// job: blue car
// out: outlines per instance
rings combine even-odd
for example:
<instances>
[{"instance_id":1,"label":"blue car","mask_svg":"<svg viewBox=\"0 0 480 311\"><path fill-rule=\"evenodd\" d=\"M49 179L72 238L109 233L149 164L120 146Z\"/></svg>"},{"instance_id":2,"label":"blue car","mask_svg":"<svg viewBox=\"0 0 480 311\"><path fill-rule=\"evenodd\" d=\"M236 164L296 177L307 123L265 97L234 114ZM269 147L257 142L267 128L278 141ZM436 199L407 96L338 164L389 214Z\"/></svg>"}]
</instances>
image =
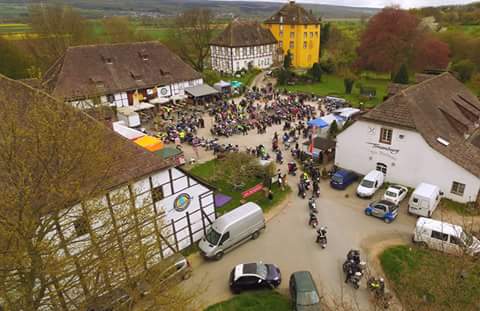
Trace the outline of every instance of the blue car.
<instances>
[{"instance_id":1,"label":"blue car","mask_svg":"<svg viewBox=\"0 0 480 311\"><path fill-rule=\"evenodd\" d=\"M397 217L398 213L398 206L391 202L386 200L381 200L379 201L375 201L369 204L367 208L365 210L365 214L368 216L375 216L375 217L383 219L386 223L389 223L393 221Z\"/></svg>"},{"instance_id":2,"label":"blue car","mask_svg":"<svg viewBox=\"0 0 480 311\"><path fill-rule=\"evenodd\" d=\"M347 187L358 179L358 176L354 172L342 169L341 169L336 172L335 172L330 181L330 184L332 188L342 190L346 189Z\"/></svg>"}]
</instances>

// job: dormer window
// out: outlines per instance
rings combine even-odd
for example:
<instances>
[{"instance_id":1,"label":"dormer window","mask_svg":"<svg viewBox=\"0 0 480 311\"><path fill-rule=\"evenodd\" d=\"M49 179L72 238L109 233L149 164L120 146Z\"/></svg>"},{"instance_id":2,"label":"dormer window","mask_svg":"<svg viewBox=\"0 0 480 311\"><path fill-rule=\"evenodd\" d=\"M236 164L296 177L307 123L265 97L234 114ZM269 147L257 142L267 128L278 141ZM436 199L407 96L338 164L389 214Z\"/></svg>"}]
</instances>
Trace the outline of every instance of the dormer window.
<instances>
[{"instance_id":1,"label":"dormer window","mask_svg":"<svg viewBox=\"0 0 480 311\"><path fill-rule=\"evenodd\" d=\"M142 75L140 73L130 72L132 78L136 81L141 81L142 79Z\"/></svg>"},{"instance_id":2,"label":"dormer window","mask_svg":"<svg viewBox=\"0 0 480 311\"><path fill-rule=\"evenodd\" d=\"M101 55L103 56L101 56L104 63L107 64L113 64L113 58L109 56Z\"/></svg>"},{"instance_id":3,"label":"dormer window","mask_svg":"<svg viewBox=\"0 0 480 311\"><path fill-rule=\"evenodd\" d=\"M144 50L140 51L139 54L140 58L144 61L148 61L149 60L149 56L147 52Z\"/></svg>"},{"instance_id":4,"label":"dormer window","mask_svg":"<svg viewBox=\"0 0 480 311\"><path fill-rule=\"evenodd\" d=\"M93 83L97 89L101 89L105 87L104 83L100 78L92 77L91 76L90 81Z\"/></svg>"}]
</instances>

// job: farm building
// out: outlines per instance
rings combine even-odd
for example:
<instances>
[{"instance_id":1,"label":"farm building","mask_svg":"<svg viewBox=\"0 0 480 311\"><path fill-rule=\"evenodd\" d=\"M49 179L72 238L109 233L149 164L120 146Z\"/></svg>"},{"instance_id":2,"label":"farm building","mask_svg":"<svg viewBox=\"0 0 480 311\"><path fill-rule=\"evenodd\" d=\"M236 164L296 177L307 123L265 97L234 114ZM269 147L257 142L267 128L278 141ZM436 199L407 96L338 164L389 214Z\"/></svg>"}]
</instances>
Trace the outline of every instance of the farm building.
<instances>
[{"instance_id":1,"label":"farm building","mask_svg":"<svg viewBox=\"0 0 480 311\"><path fill-rule=\"evenodd\" d=\"M85 200L73 198L69 199L72 203L53 212L48 210L40 216L39 223L48 223L45 241L55 252L48 257L65 263L62 267L70 268L49 270L48 279L39 284L46 287L46 294L40 310L76 310L82 300L103 294L98 289L111 289L160 262L165 258L193 244L203 236L216 216L212 189L180 169L173 167L159 156L139 146L108 128L83 112L67 106L69 111L78 116L78 122L84 123L82 128L98 131L110 153L105 158L111 159L112 175L108 179L90 180L86 186L97 185L95 196ZM16 105L22 109L28 109L29 105L47 104L59 106L66 105L43 92L32 88L23 83L0 76L0 97L2 105ZM122 255L115 257L118 266L100 268L97 264L98 258L109 258L117 253ZM10 274L4 274L2 280L15 285L15 270ZM96 279L97 285L86 281L88 275L89 280ZM29 126L25 122L16 126Z\"/></svg>"},{"instance_id":2,"label":"farm building","mask_svg":"<svg viewBox=\"0 0 480 311\"><path fill-rule=\"evenodd\" d=\"M142 42L138 43L127 43L92 45L69 47L64 56L57 61L46 73L43 82L44 88L55 97L73 104L81 108L91 107L96 103L91 99L98 98L102 104L118 107L130 106L160 98L181 98L185 93L185 89L198 86L203 84L202 76L161 43L155 42Z\"/></svg>"},{"instance_id":3,"label":"farm building","mask_svg":"<svg viewBox=\"0 0 480 311\"><path fill-rule=\"evenodd\" d=\"M226 27L224 31L217 36L210 44L211 63L214 70L227 73L234 73L243 69L248 70L250 66L263 69L268 68L277 62L277 41L270 31L262 27L258 22L252 21L242 21L235 19Z\"/></svg>"},{"instance_id":4,"label":"farm building","mask_svg":"<svg viewBox=\"0 0 480 311\"><path fill-rule=\"evenodd\" d=\"M357 121L337 136L335 165L363 174L375 169L385 172L387 181L415 187L422 182L438 185L447 198L460 202L473 202L478 200L480 185L480 100L450 73L444 73L402 90L369 112L359 117Z\"/></svg>"}]
</instances>

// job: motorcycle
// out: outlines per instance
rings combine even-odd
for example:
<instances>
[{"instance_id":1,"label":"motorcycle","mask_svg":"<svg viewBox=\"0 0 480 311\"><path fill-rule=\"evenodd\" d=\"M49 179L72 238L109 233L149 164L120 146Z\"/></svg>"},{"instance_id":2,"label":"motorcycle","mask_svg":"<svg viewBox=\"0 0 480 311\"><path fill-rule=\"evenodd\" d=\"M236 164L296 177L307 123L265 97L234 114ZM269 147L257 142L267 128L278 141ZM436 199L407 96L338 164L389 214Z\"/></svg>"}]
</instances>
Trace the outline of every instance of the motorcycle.
<instances>
[{"instance_id":1,"label":"motorcycle","mask_svg":"<svg viewBox=\"0 0 480 311\"><path fill-rule=\"evenodd\" d=\"M298 196L302 197L304 200L306 196L306 193L304 185L301 183L299 183L298 186Z\"/></svg>"},{"instance_id":2,"label":"motorcycle","mask_svg":"<svg viewBox=\"0 0 480 311\"><path fill-rule=\"evenodd\" d=\"M308 206L311 213L318 213L318 211L316 207L316 203L314 198L312 197L311 197L308 202Z\"/></svg>"},{"instance_id":3,"label":"motorcycle","mask_svg":"<svg viewBox=\"0 0 480 311\"><path fill-rule=\"evenodd\" d=\"M296 173L297 167L295 162L290 162L287 164L288 168L288 174L294 176L296 176Z\"/></svg>"},{"instance_id":4,"label":"motorcycle","mask_svg":"<svg viewBox=\"0 0 480 311\"><path fill-rule=\"evenodd\" d=\"M360 252L357 250L350 250L347 255L347 260L343 263L342 268L343 272L347 274L346 282L350 283L355 289L359 289L359 283L364 273L366 266L365 262L360 261Z\"/></svg>"},{"instance_id":5,"label":"motorcycle","mask_svg":"<svg viewBox=\"0 0 480 311\"><path fill-rule=\"evenodd\" d=\"M327 231L327 227L322 227L317 230L317 237L316 242L319 243L322 249L325 249L327 244L327 235L326 237Z\"/></svg>"},{"instance_id":6,"label":"motorcycle","mask_svg":"<svg viewBox=\"0 0 480 311\"><path fill-rule=\"evenodd\" d=\"M308 215L310 215L309 222L309 226L311 226L315 229L318 224L318 219L315 213L312 212Z\"/></svg>"}]
</instances>

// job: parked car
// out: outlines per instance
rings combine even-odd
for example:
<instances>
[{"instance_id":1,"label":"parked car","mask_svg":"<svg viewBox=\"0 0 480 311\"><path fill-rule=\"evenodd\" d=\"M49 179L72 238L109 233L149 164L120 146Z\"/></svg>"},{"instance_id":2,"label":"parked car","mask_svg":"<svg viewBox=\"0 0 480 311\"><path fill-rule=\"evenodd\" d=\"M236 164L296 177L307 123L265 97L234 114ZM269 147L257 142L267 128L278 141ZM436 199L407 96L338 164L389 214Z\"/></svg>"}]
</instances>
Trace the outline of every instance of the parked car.
<instances>
[{"instance_id":1,"label":"parked car","mask_svg":"<svg viewBox=\"0 0 480 311\"><path fill-rule=\"evenodd\" d=\"M386 200L391 202L397 205L399 205L406 196L408 193L408 188L400 185L390 185L385 192L383 196L383 200Z\"/></svg>"},{"instance_id":2,"label":"parked car","mask_svg":"<svg viewBox=\"0 0 480 311\"><path fill-rule=\"evenodd\" d=\"M230 288L235 294L245 290L250 290L264 288L275 288L279 286L281 282L281 273L279 268L273 264L266 264L259 262L261 263L255 263L239 264L233 268L230 274Z\"/></svg>"},{"instance_id":3,"label":"parked car","mask_svg":"<svg viewBox=\"0 0 480 311\"><path fill-rule=\"evenodd\" d=\"M263 212L260 206L252 202L248 202L227 213L216 219L208 230L206 234L199 242L199 248L203 257L208 258L213 258L217 260L221 259L225 253L241 243L251 239L256 239L259 235L261 230L265 228L265 221Z\"/></svg>"},{"instance_id":4,"label":"parked car","mask_svg":"<svg viewBox=\"0 0 480 311\"><path fill-rule=\"evenodd\" d=\"M420 217L417 221L413 234L412 241L427 247L440 251L452 254L460 255L464 253L474 256L480 257L480 241L474 236L464 231L463 227L436 220Z\"/></svg>"},{"instance_id":5,"label":"parked car","mask_svg":"<svg viewBox=\"0 0 480 311\"><path fill-rule=\"evenodd\" d=\"M346 189L349 185L356 181L358 178L357 174L351 171L342 169L338 169L333 175L330 181L330 186L333 188L342 190Z\"/></svg>"},{"instance_id":6,"label":"parked car","mask_svg":"<svg viewBox=\"0 0 480 311\"><path fill-rule=\"evenodd\" d=\"M297 311L321 311L320 301L320 297L315 283L310 272L308 271L297 271L291 275L289 284L289 288L291 299L293 305L293 309Z\"/></svg>"},{"instance_id":7,"label":"parked car","mask_svg":"<svg viewBox=\"0 0 480 311\"><path fill-rule=\"evenodd\" d=\"M358 197L365 198L371 198L379 188L383 185L384 179L384 174L381 172L376 170L372 170L374 171L370 171L367 175L366 174L358 186L356 192Z\"/></svg>"},{"instance_id":8,"label":"parked car","mask_svg":"<svg viewBox=\"0 0 480 311\"><path fill-rule=\"evenodd\" d=\"M131 298L131 294L148 295L151 291L153 285L156 291L160 291L167 287L186 279L190 277L192 272L191 265L185 257L179 253L176 253L166 258L165 258L157 264L150 268L145 272L136 277L137 281L133 280L130 286L126 283L123 287L119 287L101 296L94 298L88 305L85 311L103 311L130 310L133 306L134 302Z\"/></svg>"},{"instance_id":9,"label":"parked car","mask_svg":"<svg viewBox=\"0 0 480 311\"><path fill-rule=\"evenodd\" d=\"M408 213L415 214L421 216L430 218L439 203L443 193L438 186L426 183L420 183L416 188L412 194L409 200L409 204Z\"/></svg>"},{"instance_id":10,"label":"parked car","mask_svg":"<svg viewBox=\"0 0 480 311\"><path fill-rule=\"evenodd\" d=\"M376 201L369 204L364 213L368 216L374 216L383 219L387 223L391 222L397 217L398 213L398 206L390 201L384 200Z\"/></svg>"}]
</instances>

